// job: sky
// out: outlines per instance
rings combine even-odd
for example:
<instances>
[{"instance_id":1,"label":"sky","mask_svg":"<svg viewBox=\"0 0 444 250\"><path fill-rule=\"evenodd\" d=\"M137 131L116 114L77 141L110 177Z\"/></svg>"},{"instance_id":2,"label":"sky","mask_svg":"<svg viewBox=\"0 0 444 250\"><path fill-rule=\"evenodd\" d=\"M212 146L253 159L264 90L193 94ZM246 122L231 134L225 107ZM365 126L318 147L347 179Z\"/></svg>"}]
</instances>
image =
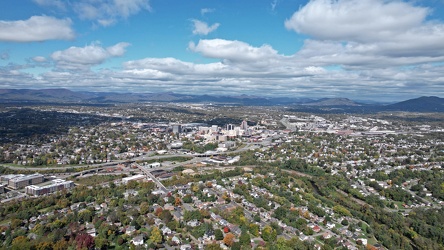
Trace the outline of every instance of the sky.
<instances>
[{"instance_id":1,"label":"sky","mask_svg":"<svg viewBox=\"0 0 444 250\"><path fill-rule=\"evenodd\" d=\"M270 97L347 98L354 100L368 100L388 102L405 100L422 96L444 97L444 0L210 0L9 0L0 2L0 88L31 89L65 88L76 91L121 92L172 92L181 94L238 95L250 95Z\"/></svg>"}]
</instances>

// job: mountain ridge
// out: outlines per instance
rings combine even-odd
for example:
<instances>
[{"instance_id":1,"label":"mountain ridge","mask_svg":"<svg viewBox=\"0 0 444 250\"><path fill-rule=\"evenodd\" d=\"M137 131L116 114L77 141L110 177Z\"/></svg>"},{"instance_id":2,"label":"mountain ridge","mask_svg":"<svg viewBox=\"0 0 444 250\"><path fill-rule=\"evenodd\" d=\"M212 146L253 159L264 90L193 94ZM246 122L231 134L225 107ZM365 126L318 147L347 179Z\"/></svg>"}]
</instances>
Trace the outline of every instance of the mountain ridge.
<instances>
[{"instance_id":1,"label":"mountain ridge","mask_svg":"<svg viewBox=\"0 0 444 250\"><path fill-rule=\"evenodd\" d=\"M322 98L318 99L308 98L276 97L264 97L253 95L222 96L178 94L173 92L153 93L125 93L103 92L74 91L62 88L55 88L53 89L0 89L0 103L27 103L31 102L40 103L56 103L71 104L69 103L106 104L156 102L206 103L239 105L266 106L283 105L297 107L298 110L314 111L319 110L336 110L336 112L371 112L394 111L421 112L444 112L444 98L433 96L424 96L390 104L379 104L377 103L367 104L345 98Z\"/></svg>"}]
</instances>

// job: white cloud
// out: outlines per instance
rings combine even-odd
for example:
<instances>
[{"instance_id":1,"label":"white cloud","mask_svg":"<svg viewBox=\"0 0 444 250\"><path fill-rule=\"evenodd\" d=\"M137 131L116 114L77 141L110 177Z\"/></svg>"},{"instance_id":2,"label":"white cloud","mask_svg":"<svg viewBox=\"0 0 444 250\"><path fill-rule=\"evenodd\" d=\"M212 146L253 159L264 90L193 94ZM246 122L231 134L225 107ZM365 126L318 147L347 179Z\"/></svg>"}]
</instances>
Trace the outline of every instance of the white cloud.
<instances>
[{"instance_id":1,"label":"white cloud","mask_svg":"<svg viewBox=\"0 0 444 250\"><path fill-rule=\"evenodd\" d=\"M325 73L327 72L324 68L320 67L313 66L309 66L305 68L304 67L304 71L306 71L308 73L317 73L317 74L321 73Z\"/></svg>"},{"instance_id":2,"label":"white cloud","mask_svg":"<svg viewBox=\"0 0 444 250\"><path fill-rule=\"evenodd\" d=\"M114 0L114 6L117 11L118 14L123 17L126 18L131 15L135 14L142 10L146 10L151 11L151 8L148 0Z\"/></svg>"},{"instance_id":3,"label":"white cloud","mask_svg":"<svg viewBox=\"0 0 444 250\"><path fill-rule=\"evenodd\" d=\"M202 21L194 19L190 21L192 21L194 26L193 33L193 34L198 35L207 35L212 32L216 30L220 25L219 23L216 23L210 26L206 23Z\"/></svg>"},{"instance_id":4,"label":"white cloud","mask_svg":"<svg viewBox=\"0 0 444 250\"><path fill-rule=\"evenodd\" d=\"M346 67L376 67L406 65L414 65L420 63L443 61L444 53L444 23L437 21L426 21L430 9L416 6L411 3L399 1L371 0L312 0L293 14L291 18L285 21L285 25L288 29L311 36L312 40L306 40L303 48L295 55L301 58L322 65L342 65Z\"/></svg>"},{"instance_id":5,"label":"white cloud","mask_svg":"<svg viewBox=\"0 0 444 250\"><path fill-rule=\"evenodd\" d=\"M146 58L139 60L131 61L124 63L124 69L128 72L144 72L160 74L172 76L178 77L184 75L207 75L215 74L219 75L222 72L226 72L227 66L220 63L198 64L191 63L182 61L174 58Z\"/></svg>"},{"instance_id":6,"label":"white cloud","mask_svg":"<svg viewBox=\"0 0 444 250\"><path fill-rule=\"evenodd\" d=\"M219 39L215 39L207 40L201 39L197 45L191 42L189 45L189 50L200 53L206 57L215 58L232 61L232 62L241 61L254 61L272 58L278 56L277 51L273 49L270 45L263 45L260 47L254 47L244 42L238 41Z\"/></svg>"},{"instance_id":7,"label":"white cloud","mask_svg":"<svg viewBox=\"0 0 444 250\"><path fill-rule=\"evenodd\" d=\"M53 17L43 16L33 16L26 20L12 21L0 21L0 41L13 42L34 42L50 40L69 40L74 39L75 33L71 27L72 23L70 19L58 19Z\"/></svg>"},{"instance_id":8,"label":"white cloud","mask_svg":"<svg viewBox=\"0 0 444 250\"><path fill-rule=\"evenodd\" d=\"M169 91L193 94L203 93L221 95L254 94L263 96L324 97L346 97L357 99L399 100L416 97L420 95L444 95L442 71L444 67L431 62L444 62L444 57L439 55L435 56L426 55L395 56L389 53L385 53L380 43L360 43L352 41L344 43L337 41L307 39L301 50L292 55L282 55L270 45L254 46L242 41L218 39L202 39L196 43L189 43L189 50L208 58L217 59L212 63L192 63L173 58L148 58L124 62L121 69L105 70L89 70L93 66L98 65L111 58L124 55L129 43L120 43L106 47L97 42L84 47L73 47L52 53L49 60L44 57L35 57L26 65L11 65L0 69L0 87L24 88L35 86L104 91L162 92ZM52 60L57 67L52 71L35 76L20 71L32 67L48 68ZM410 67L398 67L405 65Z\"/></svg>"},{"instance_id":9,"label":"white cloud","mask_svg":"<svg viewBox=\"0 0 444 250\"><path fill-rule=\"evenodd\" d=\"M119 57L124 55L126 51L126 46L127 48L130 44L125 42L121 42L113 46L106 48L106 50L109 54L110 56L115 57Z\"/></svg>"},{"instance_id":10,"label":"white cloud","mask_svg":"<svg viewBox=\"0 0 444 250\"><path fill-rule=\"evenodd\" d=\"M336 42L308 40L301 51L291 56L281 55L269 45L255 47L244 42L218 39L211 40L200 40L198 44L190 43L188 48L194 52L200 53L205 57L219 59L220 62L201 64L186 62L173 58L148 58L124 63L124 70L111 77L126 82L131 82L133 88L145 86L151 89L167 90L184 93L232 94L237 93L268 95L330 97L343 97L369 99L376 97L380 100L392 100L398 96L416 97L419 93L412 90L421 91L421 95L435 95L444 94L444 90L441 86L443 81L441 70L442 66L417 67L401 69L397 65L405 65L404 58L391 58L386 56L368 55L356 56L359 50L351 47L344 46ZM417 57L415 62L425 62L429 59ZM344 65L334 70L325 68L336 65ZM427 90L422 89L427 84ZM366 67L359 68L360 64Z\"/></svg>"},{"instance_id":11,"label":"white cloud","mask_svg":"<svg viewBox=\"0 0 444 250\"><path fill-rule=\"evenodd\" d=\"M35 56L37 57L33 57L32 60L35 62L39 63L46 62L47 60L45 57L41 56Z\"/></svg>"},{"instance_id":12,"label":"white cloud","mask_svg":"<svg viewBox=\"0 0 444 250\"><path fill-rule=\"evenodd\" d=\"M425 19L429 11L427 8L411 6L411 4L398 1L370 0L312 0L299 10L293 14L291 18L285 21L286 28L301 33L307 34L317 39L345 41L366 42L371 42L390 39L394 36L404 34L412 29L419 27Z\"/></svg>"},{"instance_id":13,"label":"white cloud","mask_svg":"<svg viewBox=\"0 0 444 250\"><path fill-rule=\"evenodd\" d=\"M216 10L214 9L208 8L204 8L202 9L201 10L201 15L205 15L205 14L214 12Z\"/></svg>"},{"instance_id":14,"label":"white cloud","mask_svg":"<svg viewBox=\"0 0 444 250\"><path fill-rule=\"evenodd\" d=\"M150 11L152 10L148 0L81 0L72 4L74 11L78 14L81 19L88 20L97 21L97 24L104 26L109 26L117 22L121 18L125 19L132 15L134 15L144 10Z\"/></svg>"},{"instance_id":15,"label":"white cloud","mask_svg":"<svg viewBox=\"0 0 444 250\"><path fill-rule=\"evenodd\" d=\"M75 69L84 70L88 70L92 66L97 65L102 63L106 60L113 57L122 56L125 52L125 48L130 45L127 43L119 43L115 45L105 48L104 48L98 44L94 44L83 47L71 47L65 50L52 53L51 58L55 61L58 68L71 70Z\"/></svg>"}]
</instances>

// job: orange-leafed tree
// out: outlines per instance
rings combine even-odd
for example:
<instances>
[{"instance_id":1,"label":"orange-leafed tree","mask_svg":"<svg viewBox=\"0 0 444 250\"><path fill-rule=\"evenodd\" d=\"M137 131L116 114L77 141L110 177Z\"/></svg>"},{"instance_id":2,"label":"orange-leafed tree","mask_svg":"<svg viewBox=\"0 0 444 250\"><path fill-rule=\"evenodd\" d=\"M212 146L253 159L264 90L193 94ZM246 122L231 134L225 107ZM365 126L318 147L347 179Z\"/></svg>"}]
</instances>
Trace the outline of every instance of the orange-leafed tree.
<instances>
[{"instance_id":1,"label":"orange-leafed tree","mask_svg":"<svg viewBox=\"0 0 444 250\"><path fill-rule=\"evenodd\" d=\"M230 247L233 245L235 237L234 234L230 233L227 233L224 238L223 240L224 244Z\"/></svg>"}]
</instances>

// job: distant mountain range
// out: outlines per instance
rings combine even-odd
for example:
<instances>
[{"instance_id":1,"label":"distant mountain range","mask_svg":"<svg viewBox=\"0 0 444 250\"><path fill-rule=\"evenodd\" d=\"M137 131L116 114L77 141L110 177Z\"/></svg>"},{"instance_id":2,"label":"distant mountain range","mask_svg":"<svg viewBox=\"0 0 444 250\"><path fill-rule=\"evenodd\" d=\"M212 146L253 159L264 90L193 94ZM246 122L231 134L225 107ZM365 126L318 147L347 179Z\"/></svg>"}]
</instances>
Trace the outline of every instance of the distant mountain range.
<instances>
[{"instance_id":1,"label":"distant mountain range","mask_svg":"<svg viewBox=\"0 0 444 250\"><path fill-rule=\"evenodd\" d=\"M346 98L325 98L321 99L301 98L279 97L272 98L246 95L234 96L189 95L179 94L170 92L160 93L124 93L102 92L77 92L65 89L43 89L39 90L23 89L0 89L0 103L6 104L9 103L27 103L42 104L46 103L75 104L89 104L91 105L125 103L166 102L199 103L209 103L220 104L268 106L277 105L284 105L296 111L325 112L364 113L369 113L387 111L428 112L444 112L444 98L434 97L421 97L387 105L374 103L372 104L359 103Z\"/></svg>"}]
</instances>

